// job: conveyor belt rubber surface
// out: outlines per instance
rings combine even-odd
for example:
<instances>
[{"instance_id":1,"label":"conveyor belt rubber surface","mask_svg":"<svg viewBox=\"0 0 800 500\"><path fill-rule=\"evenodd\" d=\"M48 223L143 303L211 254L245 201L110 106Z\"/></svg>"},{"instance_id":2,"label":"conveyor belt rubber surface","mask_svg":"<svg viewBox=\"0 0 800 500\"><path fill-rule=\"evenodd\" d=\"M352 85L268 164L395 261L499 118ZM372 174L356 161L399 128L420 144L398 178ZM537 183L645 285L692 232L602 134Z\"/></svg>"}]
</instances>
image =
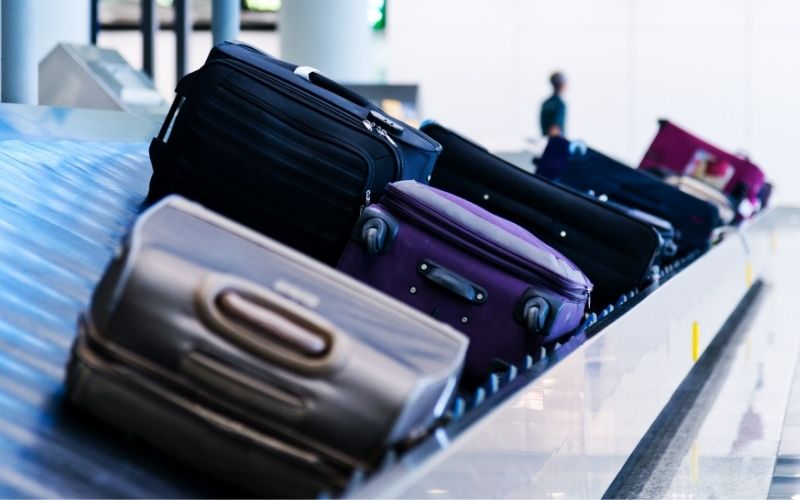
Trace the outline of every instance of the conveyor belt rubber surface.
<instances>
[{"instance_id":1,"label":"conveyor belt rubber surface","mask_svg":"<svg viewBox=\"0 0 800 500\"><path fill-rule=\"evenodd\" d=\"M62 403L64 371L75 329L75 318L88 302L95 283L138 213L147 190L150 170L146 143L50 141L25 142L13 139L0 143L0 497L73 497L80 496L139 497L204 496L236 493L209 482L204 477L167 459L137 440L133 440Z\"/></svg>"}]
</instances>

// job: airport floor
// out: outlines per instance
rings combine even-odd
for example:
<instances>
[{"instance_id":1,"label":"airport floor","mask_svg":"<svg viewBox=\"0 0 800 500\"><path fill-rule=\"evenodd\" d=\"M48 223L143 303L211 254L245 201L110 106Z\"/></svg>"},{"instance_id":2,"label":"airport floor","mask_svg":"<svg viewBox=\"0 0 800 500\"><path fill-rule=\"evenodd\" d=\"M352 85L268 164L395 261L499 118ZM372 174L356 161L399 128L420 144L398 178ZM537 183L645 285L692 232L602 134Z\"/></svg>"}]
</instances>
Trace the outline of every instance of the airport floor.
<instances>
[{"instance_id":1,"label":"airport floor","mask_svg":"<svg viewBox=\"0 0 800 500\"><path fill-rule=\"evenodd\" d=\"M698 362L703 369L688 376L681 388L683 398L668 409L668 415L676 424L667 427L671 434L661 437L666 442L652 448L657 452L645 457L619 492L626 497L671 498L786 498L800 493L799 457L800 447L800 376L797 371L799 338L796 317L797 298L796 285L800 271L795 259L800 246L800 231L787 229L775 234L775 253L751 302L721 335L719 344L713 352L709 349Z\"/></svg>"},{"instance_id":2,"label":"airport floor","mask_svg":"<svg viewBox=\"0 0 800 500\"><path fill-rule=\"evenodd\" d=\"M347 494L364 497L462 497L573 498L602 496L636 498L688 497L787 498L800 494L800 383L796 284L800 278L800 210L777 208L745 230L728 234L725 241L651 292L641 294L607 326L539 376L520 374L517 384L467 419L465 425L440 433ZM0 333L0 497L192 497L244 495L159 454L151 448L63 404L63 375L78 313L86 305L95 282L138 211L150 178L146 144L156 125L118 113L62 110L0 105Z\"/></svg>"}]
</instances>

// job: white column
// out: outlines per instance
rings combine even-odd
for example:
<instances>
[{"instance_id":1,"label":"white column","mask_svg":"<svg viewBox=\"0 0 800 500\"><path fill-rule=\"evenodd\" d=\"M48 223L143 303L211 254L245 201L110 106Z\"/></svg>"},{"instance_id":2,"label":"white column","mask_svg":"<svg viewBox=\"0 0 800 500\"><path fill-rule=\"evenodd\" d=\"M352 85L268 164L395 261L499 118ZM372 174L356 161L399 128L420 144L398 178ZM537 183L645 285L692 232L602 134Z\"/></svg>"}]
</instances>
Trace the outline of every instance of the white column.
<instances>
[{"instance_id":1,"label":"white column","mask_svg":"<svg viewBox=\"0 0 800 500\"><path fill-rule=\"evenodd\" d=\"M284 0L282 4L278 29L281 37L281 55L283 59L296 64L311 66L317 68L327 76L342 82L362 82L372 80L372 52L370 46L372 38L371 28L367 19L368 7L368 0Z\"/></svg>"},{"instance_id":2,"label":"white column","mask_svg":"<svg viewBox=\"0 0 800 500\"><path fill-rule=\"evenodd\" d=\"M240 2L237 0L212 0L212 34L214 46L225 41L234 41L239 38L240 26Z\"/></svg>"},{"instance_id":3,"label":"white column","mask_svg":"<svg viewBox=\"0 0 800 500\"><path fill-rule=\"evenodd\" d=\"M37 104L38 98L38 72L37 21L38 1L32 0L2 0L0 16L2 17L0 30L2 34L1 54L2 64L2 102L8 102L30 104Z\"/></svg>"}]
</instances>

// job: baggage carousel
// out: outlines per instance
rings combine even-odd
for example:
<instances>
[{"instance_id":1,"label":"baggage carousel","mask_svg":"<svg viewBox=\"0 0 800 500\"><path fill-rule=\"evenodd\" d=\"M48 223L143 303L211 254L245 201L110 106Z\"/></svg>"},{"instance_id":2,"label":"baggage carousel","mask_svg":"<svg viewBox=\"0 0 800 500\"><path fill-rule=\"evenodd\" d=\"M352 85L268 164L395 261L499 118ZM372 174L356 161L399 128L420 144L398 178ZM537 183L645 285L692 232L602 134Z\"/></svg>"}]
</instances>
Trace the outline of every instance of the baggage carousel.
<instances>
[{"instance_id":1,"label":"baggage carousel","mask_svg":"<svg viewBox=\"0 0 800 500\"><path fill-rule=\"evenodd\" d=\"M795 256L800 248L800 209L777 207L726 237L706 253L664 273L660 286L630 294L587 323L580 334L532 366L516 367L455 403L450 424L401 456L390 456L375 475L355 478L346 496L438 498L459 497L661 497L669 495L760 497L800 494L796 471L800 462L799 389L793 389L800 339L796 334L795 288L800 272ZM125 113L0 104L0 443L0 497L228 497L246 494L170 459L147 445L63 403L63 378L78 312L87 304L94 285L141 208L150 174L147 146L158 124Z\"/></svg>"}]
</instances>

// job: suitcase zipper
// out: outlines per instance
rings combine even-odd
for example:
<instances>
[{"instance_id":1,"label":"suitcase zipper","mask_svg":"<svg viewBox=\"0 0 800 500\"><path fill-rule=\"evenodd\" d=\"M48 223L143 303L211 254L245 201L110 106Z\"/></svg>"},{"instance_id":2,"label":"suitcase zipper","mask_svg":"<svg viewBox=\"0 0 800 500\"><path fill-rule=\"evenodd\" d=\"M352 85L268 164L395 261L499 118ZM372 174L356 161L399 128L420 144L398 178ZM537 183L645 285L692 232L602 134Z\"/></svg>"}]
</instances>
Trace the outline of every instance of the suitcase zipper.
<instances>
[{"instance_id":1,"label":"suitcase zipper","mask_svg":"<svg viewBox=\"0 0 800 500\"><path fill-rule=\"evenodd\" d=\"M522 275L533 283L542 286L555 293L564 295L574 300L588 301L592 289L588 287L566 279L550 270L535 263L531 263L535 267L538 274L532 274L528 266L520 265L521 260L520 256L503 248L498 252L498 247L487 248L486 242L482 241L461 228L461 237L441 231L441 227L447 227L451 229L455 226L454 221L443 216L397 189L392 189L390 196L384 197L381 203L393 212L403 216L411 222L423 228L435 230L436 236L469 249L476 254L497 265L511 270ZM421 209L425 209L427 213L425 218L420 216ZM503 257L498 258L497 253L502 253Z\"/></svg>"},{"instance_id":2,"label":"suitcase zipper","mask_svg":"<svg viewBox=\"0 0 800 500\"><path fill-rule=\"evenodd\" d=\"M341 140L335 136L323 133L301 121L283 112L265 100L259 98L238 87L232 83L221 85L241 98L249 101L261 106L268 108L271 113L302 132L350 151L363 159L364 162L367 166L366 179L363 187L365 204L361 206L361 210L370 204L371 190L373 189L374 175L376 168L375 163L369 154L362 149L354 145Z\"/></svg>"},{"instance_id":3,"label":"suitcase zipper","mask_svg":"<svg viewBox=\"0 0 800 500\"><path fill-rule=\"evenodd\" d=\"M365 119L362 122L366 129L373 133L373 131L386 140L394 147L397 148L398 146L397 144L386 131L386 130L379 126L376 122Z\"/></svg>"},{"instance_id":4,"label":"suitcase zipper","mask_svg":"<svg viewBox=\"0 0 800 500\"><path fill-rule=\"evenodd\" d=\"M342 119L354 129L362 133L366 129L369 137L380 137L379 142L386 145L395 159L395 164L397 168L395 179L403 179L404 163L400 148L384 129L366 119L361 120L350 114L342 111L314 94L303 90L265 72L260 70L245 62L233 60L216 60L211 62L231 67L237 70L243 71L251 77L263 83L267 83L282 90L301 105L306 106L306 99L312 101L330 117ZM372 129L365 124L370 122ZM304 100L297 100L299 96Z\"/></svg>"},{"instance_id":5,"label":"suitcase zipper","mask_svg":"<svg viewBox=\"0 0 800 500\"><path fill-rule=\"evenodd\" d=\"M364 203L361 205L359 213L362 213L366 207L370 205L371 201L371 191L370 189L366 189L364 195Z\"/></svg>"},{"instance_id":6,"label":"suitcase zipper","mask_svg":"<svg viewBox=\"0 0 800 500\"><path fill-rule=\"evenodd\" d=\"M244 43L238 42L227 42L230 44L248 51L252 53L263 57L265 56L270 59L272 64L285 68L287 67L282 65L283 61L276 59L262 51L261 50ZM435 150L440 150L441 145L423 133L417 136L431 146ZM261 69L246 62L238 59L232 59L232 62L243 64L251 68L254 68L259 71L263 71ZM235 56L228 54L228 57L235 58ZM414 146L409 146L415 149L421 149ZM387 138L389 141L394 142L391 138Z\"/></svg>"}]
</instances>

